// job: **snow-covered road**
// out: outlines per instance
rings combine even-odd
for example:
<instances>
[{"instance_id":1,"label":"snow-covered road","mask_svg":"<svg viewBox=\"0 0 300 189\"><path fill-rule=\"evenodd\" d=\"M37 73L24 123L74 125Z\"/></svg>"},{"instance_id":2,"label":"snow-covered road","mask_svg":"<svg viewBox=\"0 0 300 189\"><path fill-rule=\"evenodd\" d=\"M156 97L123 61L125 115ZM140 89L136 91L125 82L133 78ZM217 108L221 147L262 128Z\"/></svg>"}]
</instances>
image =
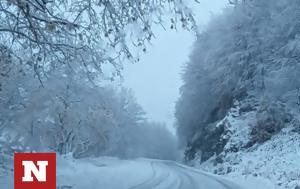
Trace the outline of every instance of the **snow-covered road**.
<instances>
[{"instance_id":1,"label":"snow-covered road","mask_svg":"<svg viewBox=\"0 0 300 189\"><path fill-rule=\"evenodd\" d=\"M143 182L128 188L133 189L163 188L166 189L205 189L209 188L218 189L238 189L239 187L232 183L216 177L211 175L206 174L197 170L192 169L178 164L174 162L150 161L143 161L150 165L152 174L151 177L146 178Z\"/></svg>"},{"instance_id":2,"label":"snow-covered road","mask_svg":"<svg viewBox=\"0 0 300 189\"><path fill-rule=\"evenodd\" d=\"M96 189L100 188L109 189L241 189L236 184L219 177L214 176L186 166L170 161L151 160L147 159L125 160L121 160L109 158L91 159L69 161L63 160L59 160L57 179L58 179L58 183L62 188L83 189Z\"/></svg>"}]
</instances>

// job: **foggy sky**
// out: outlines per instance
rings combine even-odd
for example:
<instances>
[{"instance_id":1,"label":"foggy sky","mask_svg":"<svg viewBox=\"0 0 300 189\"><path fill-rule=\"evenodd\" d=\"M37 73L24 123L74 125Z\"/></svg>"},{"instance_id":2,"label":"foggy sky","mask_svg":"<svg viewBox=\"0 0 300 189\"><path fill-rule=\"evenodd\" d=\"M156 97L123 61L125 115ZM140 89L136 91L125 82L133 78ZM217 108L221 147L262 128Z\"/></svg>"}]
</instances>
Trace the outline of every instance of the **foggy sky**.
<instances>
[{"instance_id":1,"label":"foggy sky","mask_svg":"<svg viewBox=\"0 0 300 189\"><path fill-rule=\"evenodd\" d=\"M152 45L147 49L147 53L142 56L140 62L135 64L126 65L123 73L125 86L133 89L138 101L147 113L148 119L153 121L166 122L169 129L174 133L174 105L179 96L179 89L182 83L181 78L182 69L184 64L187 63L189 54L191 51L195 36L191 33L182 30L176 31L165 31L158 26L155 30L156 38L152 41ZM228 0L200 0L200 4L193 6L195 9L196 18L201 30L209 20L212 15L219 14L226 5Z\"/></svg>"}]
</instances>

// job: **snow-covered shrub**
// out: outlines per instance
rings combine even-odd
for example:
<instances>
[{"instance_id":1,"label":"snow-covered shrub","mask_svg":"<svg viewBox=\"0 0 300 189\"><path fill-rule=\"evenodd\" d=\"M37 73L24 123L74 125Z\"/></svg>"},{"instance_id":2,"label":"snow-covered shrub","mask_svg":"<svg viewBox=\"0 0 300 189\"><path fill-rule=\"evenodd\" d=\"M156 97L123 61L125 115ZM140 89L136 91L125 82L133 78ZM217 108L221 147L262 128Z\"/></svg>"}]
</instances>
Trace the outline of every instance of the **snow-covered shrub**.
<instances>
[{"instance_id":1,"label":"snow-covered shrub","mask_svg":"<svg viewBox=\"0 0 300 189\"><path fill-rule=\"evenodd\" d=\"M267 105L263 105L258 109L256 117L256 123L252 129L251 134L250 132L251 138L251 139L247 145L247 147L249 147L254 144L257 143L262 143L268 140L273 136L279 132L284 127L286 123L291 121L291 115L286 112L285 107L282 106L284 105L274 104L270 105L266 104Z\"/></svg>"},{"instance_id":2,"label":"snow-covered shrub","mask_svg":"<svg viewBox=\"0 0 300 189\"><path fill-rule=\"evenodd\" d=\"M291 122L291 124L293 127L292 131L297 133L300 134L300 120L295 118L296 119L292 119Z\"/></svg>"},{"instance_id":3,"label":"snow-covered shrub","mask_svg":"<svg viewBox=\"0 0 300 189\"><path fill-rule=\"evenodd\" d=\"M192 160L196 157L197 151L201 151L201 154L198 154L201 162L208 160L211 156L215 155L219 155L223 150L228 140L228 138L223 137L228 131L226 128L226 124L224 121L224 123L217 125L207 125L209 126L205 128L211 130L206 130L202 132L201 131L201 136L197 135L197 136L190 146L190 149L186 150L185 153L185 159L188 160Z\"/></svg>"}]
</instances>

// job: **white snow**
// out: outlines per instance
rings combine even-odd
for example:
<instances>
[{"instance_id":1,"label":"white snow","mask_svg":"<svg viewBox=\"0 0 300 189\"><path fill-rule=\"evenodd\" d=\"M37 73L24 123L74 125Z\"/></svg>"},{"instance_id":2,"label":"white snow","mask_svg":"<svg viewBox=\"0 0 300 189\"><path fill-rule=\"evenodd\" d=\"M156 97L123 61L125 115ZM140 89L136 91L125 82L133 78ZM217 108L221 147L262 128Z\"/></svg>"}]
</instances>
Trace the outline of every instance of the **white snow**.
<instances>
[{"instance_id":1,"label":"white snow","mask_svg":"<svg viewBox=\"0 0 300 189\"><path fill-rule=\"evenodd\" d=\"M242 189L238 185L231 181L226 180L225 178L206 173L194 168L188 167L172 161L167 161L147 159L123 160L107 157L95 158L91 158L76 160L70 156L62 157L58 156L57 159L57 184L59 189L64 189L68 188L77 189L95 189L99 188L112 189L174 189L210 189ZM13 189L13 175L12 171L8 171L8 174L4 174L0 176L0 188ZM247 182L243 182L244 185Z\"/></svg>"},{"instance_id":2,"label":"white snow","mask_svg":"<svg viewBox=\"0 0 300 189\"><path fill-rule=\"evenodd\" d=\"M289 125L278 134L272 137L272 139L260 145L256 145L248 149L241 149L237 152L223 152L223 163L219 163L216 165L213 158L199 166L203 170L223 175L237 181L249 181L254 184L253 187L249 184L247 185L251 188L258 188L263 182L269 188L275 188L294 189L300 187L300 137L298 133L292 132L292 125ZM221 122L227 121L228 129L232 131L229 141L225 147L225 151L231 147L236 146L239 148L247 143L249 139L249 131L255 120L255 110L239 115L236 113L239 108L238 107L231 110L229 114Z\"/></svg>"},{"instance_id":3,"label":"white snow","mask_svg":"<svg viewBox=\"0 0 300 189\"><path fill-rule=\"evenodd\" d=\"M212 173L220 174L223 176L217 176L203 172L198 169L188 167L172 161L166 161L146 159L123 160L116 158L106 157L79 159L74 159L70 156L57 156L57 183L60 189L64 188L81 189L94 189L98 188L113 189L129 189L176 188L185 189L200 188L207 189L211 188L216 189L229 188L233 189L238 188L234 183L240 185L242 189L278 189L282 188L289 189L294 189L300 185L300 167L299 163L300 155L300 138L299 134L292 132L289 126L269 141L261 145L252 147L251 149L227 153L222 164L214 165L212 159L199 167L203 170ZM227 116L221 122L225 124L230 132L229 136L223 137L230 137L229 141L225 148L228 149L233 145L239 148L249 140L250 127L254 124L255 118L255 111L239 114L239 104L236 104L236 108L233 108ZM2 154L0 157L0 188L13 189L13 159Z\"/></svg>"},{"instance_id":4,"label":"white snow","mask_svg":"<svg viewBox=\"0 0 300 189\"><path fill-rule=\"evenodd\" d=\"M195 188L204 189L210 188L219 189L238 189L238 186L229 181L209 174L204 173L196 169L184 166L172 161L167 161L147 159L123 160L113 158L103 157L101 158L91 158L79 160L75 160L71 158L58 158L57 184L61 186L70 186L74 189L80 189L82 188L91 189L99 187L109 189L150 189L154 188L161 189L177 188L184 189L191 189Z\"/></svg>"}]
</instances>

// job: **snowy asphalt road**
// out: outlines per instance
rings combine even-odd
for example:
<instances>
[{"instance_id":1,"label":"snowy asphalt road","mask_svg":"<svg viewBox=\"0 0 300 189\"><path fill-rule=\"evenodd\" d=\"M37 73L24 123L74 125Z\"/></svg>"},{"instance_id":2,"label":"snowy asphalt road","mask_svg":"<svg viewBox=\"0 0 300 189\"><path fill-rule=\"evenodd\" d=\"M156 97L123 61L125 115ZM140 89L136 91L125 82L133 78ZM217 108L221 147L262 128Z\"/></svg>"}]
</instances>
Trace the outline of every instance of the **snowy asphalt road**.
<instances>
[{"instance_id":1,"label":"snowy asphalt road","mask_svg":"<svg viewBox=\"0 0 300 189\"><path fill-rule=\"evenodd\" d=\"M151 160L147 159L127 160L108 159L104 160L92 159L88 159L80 162L74 162L73 165L69 164L65 164L58 167L58 183L62 188L83 189L96 189L100 188L109 189L242 189L231 182L216 176L208 174L192 168L170 161Z\"/></svg>"},{"instance_id":2,"label":"snowy asphalt road","mask_svg":"<svg viewBox=\"0 0 300 189\"><path fill-rule=\"evenodd\" d=\"M154 188L165 189L210 189L208 188L215 189L238 189L239 187L228 181L212 176L191 168L180 165L174 162L152 161L148 162L151 166L152 172L152 176L148 178L143 182L132 187L129 187L129 189L150 189Z\"/></svg>"}]
</instances>

